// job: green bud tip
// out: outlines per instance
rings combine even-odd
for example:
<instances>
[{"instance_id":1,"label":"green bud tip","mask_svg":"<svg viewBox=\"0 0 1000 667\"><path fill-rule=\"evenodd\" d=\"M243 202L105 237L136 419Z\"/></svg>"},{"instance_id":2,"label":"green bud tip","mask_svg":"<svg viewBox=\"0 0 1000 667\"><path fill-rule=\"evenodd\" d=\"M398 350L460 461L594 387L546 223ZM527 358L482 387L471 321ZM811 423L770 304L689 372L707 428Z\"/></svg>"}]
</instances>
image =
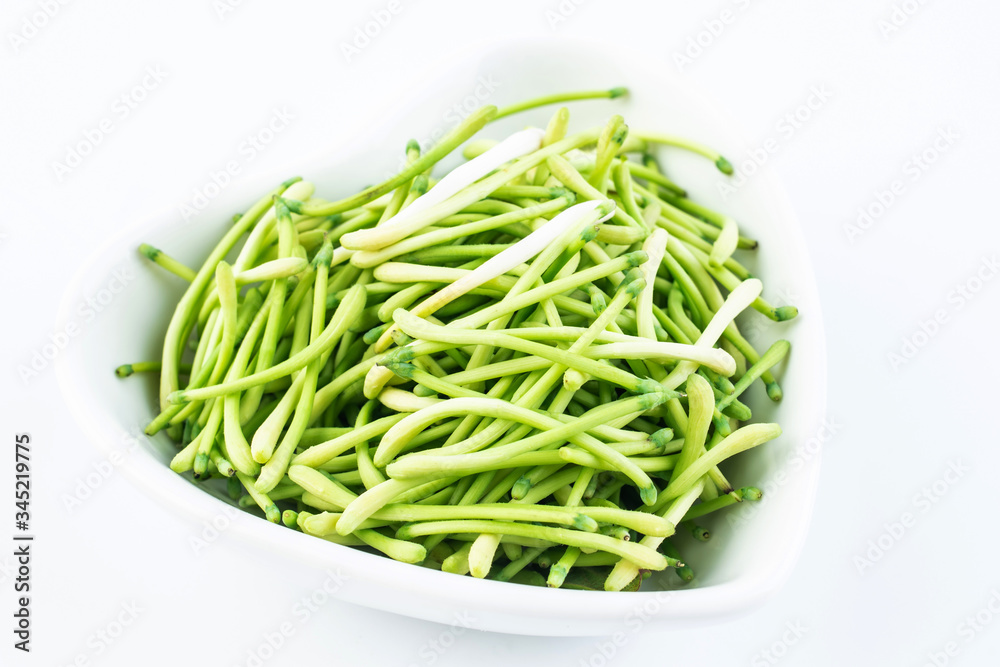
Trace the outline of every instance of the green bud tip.
<instances>
[{"instance_id":1,"label":"green bud tip","mask_svg":"<svg viewBox=\"0 0 1000 667\"><path fill-rule=\"evenodd\" d=\"M713 415L712 420L717 431L724 437L730 434L731 430L729 426L729 421L727 416L725 416L724 412L728 407L728 405L724 406L723 407L721 402L716 406L716 410L721 412L718 414Z\"/></svg>"},{"instance_id":2,"label":"green bud tip","mask_svg":"<svg viewBox=\"0 0 1000 667\"><path fill-rule=\"evenodd\" d=\"M629 127L623 124L622 126L618 128L612 136L611 141L619 145L623 144L628 134Z\"/></svg>"},{"instance_id":3,"label":"green bud tip","mask_svg":"<svg viewBox=\"0 0 1000 667\"><path fill-rule=\"evenodd\" d=\"M412 379L414 373L417 369L415 365L405 362L389 361L383 364L385 367L398 376L408 379Z\"/></svg>"},{"instance_id":4,"label":"green bud tip","mask_svg":"<svg viewBox=\"0 0 1000 667\"><path fill-rule=\"evenodd\" d=\"M314 257L312 264L313 267L325 266L330 267L332 261L333 249L332 243L327 237L323 243L319 250Z\"/></svg>"},{"instance_id":5,"label":"green bud tip","mask_svg":"<svg viewBox=\"0 0 1000 667\"><path fill-rule=\"evenodd\" d=\"M281 199L279 200L283 203L287 210L293 213L301 214L304 205L301 201L276 197L276 200ZM276 207L276 215L279 211Z\"/></svg>"},{"instance_id":6,"label":"green bud tip","mask_svg":"<svg viewBox=\"0 0 1000 667\"><path fill-rule=\"evenodd\" d=\"M775 308L774 309L774 315L777 322L785 321L793 319L798 315L798 309L794 306L780 306Z\"/></svg>"},{"instance_id":7,"label":"green bud tip","mask_svg":"<svg viewBox=\"0 0 1000 667\"><path fill-rule=\"evenodd\" d=\"M209 456L204 453L198 453L194 462L194 473L200 476L206 472L209 460Z\"/></svg>"},{"instance_id":8,"label":"green bud tip","mask_svg":"<svg viewBox=\"0 0 1000 667\"><path fill-rule=\"evenodd\" d=\"M302 176L294 176L281 183L282 188L287 188L294 184L294 183L298 182L302 180Z\"/></svg>"},{"instance_id":9,"label":"green bud tip","mask_svg":"<svg viewBox=\"0 0 1000 667\"><path fill-rule=\"evenodd\" d=\"M658 382L650 378L644 378L639 381L636 389L636 393L642 396L642 400L639 407L643 410L651 409L664 403L676 396L676 392L671 392L665 391L662 385Z\"/></svg>"},{"instance_id":10,"label":"green bud tip","mask_svg":"<svg viewBox=\"0 0 1000 667\"><path fill-rule=\"evenodd\" d=\"M724 413L726 416L730 416L740 421L749 421L752 417L752 412L746 405L734 401L729 405Z\"/></svg>"},{"instance_id":11,"label":"green bud tip","mask_svg":"<svg viewBox=\"0 0 1000 667\"><path fill-rule=\"evenodd\" d=\"M278 219L281 219L290 216L290 209L288 200L285 200L276 194L274 197L274 204L275 214Z\"/></svg>"},{"instance_id":12,"label":"green bud tip","mask_svg":"<svg viewBox=\"0 0 1000 667\"><path fill-rule=\"evenodd\" d=\"M133 374L133 368L131 364L125 364L116 368L115 373L118 377L122 378L127 377Z\"/></svg>"},{"instance_id":13,"label":"green bud tip","mask_svg":"<svg viewBox=\"0 0 1000 667\"><path fill-rule=\"evenodd\" d=\"M181 390L170 393L167 398L168 402L175 405L187 403L188 401L185 394L184 390Z\"/></svg>"},{"instance_id":14,"label":"green bud tip","mask_svg":"<svg viewBox=\"0 0 1000 667\"><path fill-rule=\"evenodd\" d=\"M405 151L408 153L416 151L419 155L420 150L420 146L419 142L415 139L411 139L407 142Z\"/></svg>"},{"instance_id":15,"label":"green bud tip","mask_svg":"<svg viewBox=\"0 0 1000 667\"><path fill-rule=\"evenodd\" d=\"M390 325L389 322L375 327L364 334L362 339L365 344L372 345L381 337L384 332Z\"/></svg>"},{"instance_id":16,"label":"green bud tip","mask_svg":"<svg viewBox=\"0 0 1000 667\"><path fill-rule=\"evenodd\" d=\"M653 433L650 437L651 442L658 448L662 448L666 446L666 444L672 440L674 434L672 428L663 428Z\"/></svg>"},{"instance_id":17,"label":"green bud tip","mask_svg":"<svg viewBox=\"0 0 1000 667\"><path fill-rule=\"evenodd\" d=\"M628 95L629 91L627 87L619 86L621 87L615 87L608 90L609 99L614 99Z\"/></svg>"},{"instance_id":18,"label":"green bud tip","mask_svg":"<svg viewBox=\"0 0 1000 667\"><path fill-rule=\"evenodd\" d=\"M243 215L242 213L235 213L231 218L231 220L234 224L238 222L242 219Z\"/></svg>"},{"instance_id":19,"label":"green bud tip","mask_svg":"<svg viewBox=\"0 0 1000 667\"><path fill-rule=\"evenodd\" d=\"M281 519L281 512L277 506L273 502L266 507L265 511L265 515L268 521L275 523L279 523Z\"/></svg>"},{"instance_id":20,"label":"green bud tip","mask_svg":"<svg viewBox=\"0 0 1000 667\"><path fill-rule=\"evenodd\" d=\"M614 212L616 208L615 203L611 200L603 200L597 208L596 211L598 218L602 218Z\"/></svg>"},{"instance_id":21,"label":"green bud tip","mask_svg":"<svg viewBox=\"0 0 1000 667\"><path fill-rule=\"evenodd\" d=\"M648 252L641 250L636 250L625 255L626 258L630 267L634 267L642 264L648 260Z\"/></svg>"},{"instance_id":22,"label":"green bud tip","mask_svg":"<svg viewBox=\"0 0 1000 667\"><path fill-rule=\"evenodd\" d=\"M655 504L658 496L657 488L652 483L643 487L639 490L640 497L644 505L651 506Z\"/></svg>"},{"instance_id":23,"label":"green bud tip","mask_svg":"<svg viewBox=\"0 0 1000 667\"><path fill-rule=\"evenodd\" d=\"M700 526L692 524L691 529L692 536L696 539L700 541L708 541L710 538L710 532L706 529Z\"/></svg>"},{"instance_id":24,"label":"green bud tip","mask_svg":"<svg viewBox=\"0 0 1000 667\"><path fill-rule=\"evenodd\" d=\"M593 241L596 237L599 231L598 225L593 225L585 228L581 235L581 239L586 243Z\"/></svg>"},{"instance_id":25,"label":"green bud tip","mask_svg":"<svg viewBox=\"0 0 1000 667\"><path fill-rule=\"evenodd\" d=\"M426 174L421 174L416 176L411 187L411 191L423 194L428 190L429 182Z\"/></svg>"},{"instance_id":26,"label":"green bud tip","mask_svg":"<svg viewBox=\"0 0 1000 667\"><path fill-rule=\"evenodd\" d=\"M588 532L596 532L598 529L598 523L592 518L584 514L576 514L573 519L573 524L574 528Z\"/></svg>"},{"instance_id":27,"label":"green bud tip","mask_svg":"<svg viewBox=\"0 0 1000 667\"><path fill-rule=\"evenodd\" d=\"M622 283L619 287L622 288L631 283L637 280L643 279L643 273L641 269L637 267L629 268L629 271L625 273Z\"/></svg>"},{"instance_id":28,"label":"green bud tip","mask_svg":"<svg viewBox=\"0 0 1000 667\"><path fill-rule=\"evenodd\" d=\"M756 502L761 500L763 495L762 491L758 487L747 486L749 487L744 487L739 491L742 499Z\"/></svg>"},{"instance_id":29,"label":"green bud tip","mask_svg":"<svg viewBox=\"0 0 1000 667\"><path fill-rule=\"evenodd\" d=\"M719 157L715 162L715 164L721 173L728 175L732 175L734 171L732 164L723 156L719 156Z\"/></svg>"},{"instance_id":30,"label":"green bud tip","mask_svg":"<svg viewBox=\"0 0 1000 667\"><path fill-rule=\"evenodd\" d=\"M516 500L522 499L530 490L533 484L529 477L521 476L515 483L511 490L511 497Z\"/></svg>"},{"instance_id":31,"label":"green bud tip","mask_svg":"<svg viewBox=\"0 0 1000 667\"><path fill-rule=\"evenodd\" d=\"M394 361L395 362L407 362L412 360L415 355L411 348L404 347L400 347L388 354L381 365Z\"/></svg>"},{"instance_id":32,"label":"green bud tip","mask_svg":"<svg viewBox=\"0 0 1000 667\"><path fill-rule=\"evenodd\" d=\"M572 368L564 373L563 378L563 386L569 391L577 391L589 380L589 376L574 371L574 373Z\"/></svg>"},{"instance_id":33,"label":"green bud tip","mask_svg":"<svg viewBox=\"0 0 1000 667\"><path fill-rule=\"evenodd\" d=\"M636 297L646 288L646 281L641 277L629 283L626 287L626 291L632 299Z\"/></svg>"},{"instance_id":34,"label":"green bud tip","mask_svg":"<svg viewBox=\"0 0 1000 667\"><path fill-rule=\"evenodd\" d=\"M566 188L560 187L550 187L549 190L549 197L552 199L568 195L571 191L567 190Z\"/></svg>"},{"instance_id":35,"label":"green bud tip","mask_svg":"<svg viewBox=\"0 0 1000 667\"><path fill-rule=\"evenodd\" d=\"M772 401L776 402L780 402L783 396L783 392L781 388L777 382L771 382L767 383L766 390L769 397Z\"/></svg>"},{"instance_id":36,"label":"green bud tip","mask_svg":"<svg viewBox=\"0 0 1000 667\"><path fill-rule=\"evenodd\" d=\"M399 347L403 347L407 345L414 339L400 329L393 329L390 335L393 340Z\"/></svg>"},{"instance_id":37,"label":"green bud tip","mask_svg":"<svg viewBox=\"0 0 1000 667\"><path fill-rule=\"evenodd\" d=\"M160 250L144 243L139 246L138 250L141 254L145 256L149 259L154 261L160 253Z\"/></svg>"},{"instance_id":38,"label":"green bud tip","mask_svg":"<svg viewBox=\"0 0 1000 667\"><path fill-rule=\"evenodd\" d=\"M290 528L295 528L297 525L297 512L291 509L283 511L281 518L284 525Z\"/></svg>"}]
</instances>

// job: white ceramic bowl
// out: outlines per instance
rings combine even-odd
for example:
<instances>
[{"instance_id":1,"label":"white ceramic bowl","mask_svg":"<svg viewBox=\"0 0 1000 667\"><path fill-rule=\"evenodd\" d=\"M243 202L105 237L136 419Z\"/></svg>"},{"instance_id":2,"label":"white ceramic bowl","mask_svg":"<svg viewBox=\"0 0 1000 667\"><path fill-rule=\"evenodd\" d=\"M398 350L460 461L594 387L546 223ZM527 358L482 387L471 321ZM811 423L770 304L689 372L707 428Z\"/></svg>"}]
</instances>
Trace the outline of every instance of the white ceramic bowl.
<instances>
[{"instance_id":1,"label":"white ceramic bowl","mask_svg":"<svg viewBox=\"0 0 1000 667\"><path fill-rule=\"evenodd\" d=\"M723 203L716 187L722 177L709 161L682 151L667 150L660 154L667 169L697 200L734 214L748 234L760 240L759 259L746 259L765 284L765 295L781 302L781 294L792 295L802 314L795 321L777 326L752 312L743 317L760 349L780 336L792 340L792 354L781 376L786 398L778 406L769 402L758 385L749 397L756 421L779 421L785 430L782 438L742 455L723 467L735 486L755 484L770 492L758 506L732 509L729 515L705 520L715 535L709 543L683 543L685 556L699 574L695 584L675 591L671 572L652 577L637 594L545 589L451 575L410 565L316 539L240 512L233 527L255 548L271 552L276 567L337 567L355 582L341 591L341 597L360 604L433 621L448 622L460 611L468 611L478 629L537 635L595 635L615 632L631 619L680 626L713 622L751 608L783 583L797 558L807 532L818 476L819 456L799 450L817 433L825 407L825 353L817 291L803 240L783 192L767 169L761 169ZM125 268L134 278L87 326L58 361L59 380L69 407L93 442L107 454L120 448L123 434L147 423L155 413L155 380L118 380L111 371L122 362L159 358L162 333L181 291L179 281L143 264L134 248L144 240L197 267L230 222L229 217L289 175L298 174L318 184L317 195L336 199L395 171L405 142L413 136L424 140L455 121L460 110L481 103L505 104L556 91L629 86L628 99L581 102L571 106L575 128L602 122L612 113L622 113L630 126L685 136L713 145L738 165L747 150L732 122L667 66L654 68L618 49L602 48L586 42L509 42L455 58L451 70L419 86L417 98L399 104L391 121L352 142L353 150L304 160L264 182L235 182L217 196L192 224L185 224L175 209L166 210L113 239L85 265L65 296L63 317L86 298L112 286L113 274ZM140 446L121 465L138 487L188 514L194 526L219 513L222 501L166 467L175 449L164 436L142 438ZM544 126L554 107L509 117L486 129L486 136L501 137L527 124Z\"/></svg>"}]
</instances>

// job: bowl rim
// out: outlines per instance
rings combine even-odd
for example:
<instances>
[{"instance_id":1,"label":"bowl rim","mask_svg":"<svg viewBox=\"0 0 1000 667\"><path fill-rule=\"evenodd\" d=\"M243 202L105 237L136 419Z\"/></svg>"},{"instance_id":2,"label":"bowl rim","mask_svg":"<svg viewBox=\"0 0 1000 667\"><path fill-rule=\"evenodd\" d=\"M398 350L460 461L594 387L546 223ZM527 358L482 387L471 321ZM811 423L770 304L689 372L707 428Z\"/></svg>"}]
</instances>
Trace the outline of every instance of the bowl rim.
<instances>
[{"instance_id":1,"label":"bowl rim","mask_svg":"<svg viewBox=\"0 0 1000 667\"><path fill-rule=\"evenodd\" d=\"M651 620L683 624L745 612L776 592L789 577L805 543L815 501L822 453L818 452L796 474L807 490L797 514L801 527L780 559L733 581L691 589L618 593L538 588L452 575L411 565L300 534L241 511L231 518L233 533L276 554L294 554L324 568L334 564L351 579L379 589L401 591L441 603L468 606L471 600L489 599L489 614L545 618L557 616L568 624L619 621L656 601L656 609L643 615ZM815 276L801 229L785 192L768 163L754 177L781 221L798 264L792 273L807 281L800 287L808 306L817 355L811 361L814 374L812 409L817 422L825 410L827 382L826 346ZM192 484L150 455L125 457L119 466L132 483L146 490L166 506L179 507L190 518L200 522L217 515L226 504L208 493L191 493ZM61 392L72 415L94 445L106 456L115 451L113 434L120 426L92 392L86 391L85 377L75 366L76 355L71 344L54 362ZM176 224L176 211L165 205L136 224L125 226L92 253L75 273L59 304L59 321L67 321L73 304L80 301L85 277L108 268L137 234L153 235ZM553 48L553 39L495 40L465 49L450 57L481 59L510 49ZM283 180L284 164L263 175L237 181L206 210L214 210L224 200L242 193L258 193ZM678 73L662 67L654 73L702 105L727 115L689 79ZM376 136L380 129L400 121L419 88L431 80L430 74L415 82L395 111L372 125L351 144ZM428 605L425 609L403 611L380 596L347 594L341 597L372 607L445 623ZM318 150L294 162L297 171L328 169L340 159ZM572 38L557 38L558 49L583 47L617 58L630 51ZM487 622L482 629L510 632L502 622ZM726 117L736 137L747 136L737 122ZM539 631L535 634L562 636L579 634L573 631ZM583 595L591 602L600 594L600 606L576 604ZM446 73L432 74L439 81Z\"/></svg>"}]
</instances>

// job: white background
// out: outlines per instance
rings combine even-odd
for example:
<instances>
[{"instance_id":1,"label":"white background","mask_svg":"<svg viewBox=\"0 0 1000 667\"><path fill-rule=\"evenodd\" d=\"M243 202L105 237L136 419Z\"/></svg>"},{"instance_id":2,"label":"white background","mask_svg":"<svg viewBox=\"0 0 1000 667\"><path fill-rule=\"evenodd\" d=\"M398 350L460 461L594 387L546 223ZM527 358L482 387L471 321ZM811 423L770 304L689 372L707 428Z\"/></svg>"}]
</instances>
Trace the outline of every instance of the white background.
<instances>
[{"instance_id":1,"label":"white background","mask_svg":"<svg viewBox=\"0 0 1000 667\"><path fill-rule=\"evenodd\" d=\"M253 160L242 161L241 178L270 172L318 150L334 151L364 126L385 116L417 79L461 48L507 37L585 38L626 44L665 68L679 68L742 122L750 146L780 137L766 161L781 175L807 237L824 306L830 358L829 417L837 432L827 443L814 523L799 565L786 587L752 614L725 624L678 633L662 627L631 634L607 664L764 665L776 662L789 665L904 664L990 665L1000 650L1000 589L996 508L996 348L1000 283L993 267L1000 240L992 193L996 188L1000 5L986 2L728 0L706 3L575 1L481 3L402 0L390 22L356 54L343 48L385 3L243 2L220 14L221 2L51 2L51 19L35 18L46 3L9 0L0 13L0 202L0 265L3 273L1 518L12 514L11 465L14 432L30 432L34 440L34 650L28 657L12 650L12 558L0 549L0 663L22 665L240 664L318 583L305 573L260 571L264 563L224 534L200 556L188 544L198 525L170 513L114 472L72 511L63 502L101 459L67 414L50 365L28 379L19 371L54 333L57 304L74 272L108 235L156 210L180 205L279 109L294 118ZM507 665L601 664L600 639L552 639L464 633L331 600L310 616L266 664ZM104 118L112 118L112 131L68 174L54 166ZM821 89L830 95L789 138L776 125ZM115 100L141 83L148 67L166 74L125 117ZM859 207L873 207L897 179L897 195L865 229L856 226ZM130 607L139 610L120 635L107 644L97 635ZM929 336L918 333L936 314L941 321ZM925 153L934 163L914 170L914 157ZM914 518L904 530L890 529L907 512ZM905 339L917 343L909 359L901 359ZM951 466L964 471L943 481Z\"/></svg>"}]
</instances>

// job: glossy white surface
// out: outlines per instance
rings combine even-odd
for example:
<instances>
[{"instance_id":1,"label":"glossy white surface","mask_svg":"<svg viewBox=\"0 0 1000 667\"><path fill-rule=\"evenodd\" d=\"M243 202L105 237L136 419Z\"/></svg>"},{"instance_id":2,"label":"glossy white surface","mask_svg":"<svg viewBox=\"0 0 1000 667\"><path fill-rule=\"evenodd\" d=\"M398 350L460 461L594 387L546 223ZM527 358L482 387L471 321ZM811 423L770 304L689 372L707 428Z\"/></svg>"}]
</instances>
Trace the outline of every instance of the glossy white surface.
<instances>
[{"instance_id":1,"label":"glossy white surface","mask_svg":"<svg viewBox=\"0 0 1000 667\"><path fill-rule=\"evenodd\" d=\"M776 496L760 504L744 525L718 519L706 521L716 537L703 548L691 543L685 557L700 568L699 584L672 592L668 599L660 592L677 578L659 575L639 595L542 589L477 580L419 568L311 538L244 514L232 517L233 526L248 538L249 547L274 552L269 569L307 566L338 569L353 582L338 592L344 599L423 619L446 622L462 611L474 615L476 629L527 634L558 635L610 634L632 610L662 599L651 619L676 625L712 622L758 603L787 577L805 539L818 475L819 455L798 468ZM372 132L362 151L331 161L324 157L297 166L295 173L317 184L317 195L331 200L346 195L370 181L397 156L406 139L431 126L440 106L462 98L467 83L488 75L506 81L509 100L528 99L552 89L552 80L569 90L627 85L632 93L627 99L577 104L572 127L587 128L618 111L632 126L697 138L732 156L745 151L725 117L680 78L632 65L629 56L570 41L556 46L525 41L466 55L460 65L427 84L435 102L401 102L400 118ZM173 210L132 228L108 243L75 278L64 302L69 308L103 286L123 266L136 273L135 282L77 339L75 347L56 361L66 403L94 442L109 455L130 427L153 419L155 391L150 383L120 381L109 371L127 359L157 358L166 321L178 296L179 282L150 269L133 250L142 240L196 266L229 224L227 212L244 209L270 187L266 183L236 182L198 215L199 225L184 224ZM775 406L758 390L751 400L759 420L780 421L785 434L776 441L736 459L726 472L734 485L763 484L799 456L796 446L806 441L824 411L826 364L819 305L801 234L782 191L769 173L761 173L724 206L762 246L751 266L773 295L794 284L802 316L794 322L774 327L755 311L745 314L762 350L780 334L792 341L794 351L783 378L787 398ZM219 501L166 468L175 450L164 434L141 444L122 466L140 489L194 515L196 521L211 519L223 509ZM716 184L723 178L709 160L679 150L662 151L664 167L700 201L721 206ZM502 138L523 125L544 126L551 108L507 118L486 129L485 136ZM273 175L271 183L286 179L287 173Z\"/></svg>"}]
</instances>

